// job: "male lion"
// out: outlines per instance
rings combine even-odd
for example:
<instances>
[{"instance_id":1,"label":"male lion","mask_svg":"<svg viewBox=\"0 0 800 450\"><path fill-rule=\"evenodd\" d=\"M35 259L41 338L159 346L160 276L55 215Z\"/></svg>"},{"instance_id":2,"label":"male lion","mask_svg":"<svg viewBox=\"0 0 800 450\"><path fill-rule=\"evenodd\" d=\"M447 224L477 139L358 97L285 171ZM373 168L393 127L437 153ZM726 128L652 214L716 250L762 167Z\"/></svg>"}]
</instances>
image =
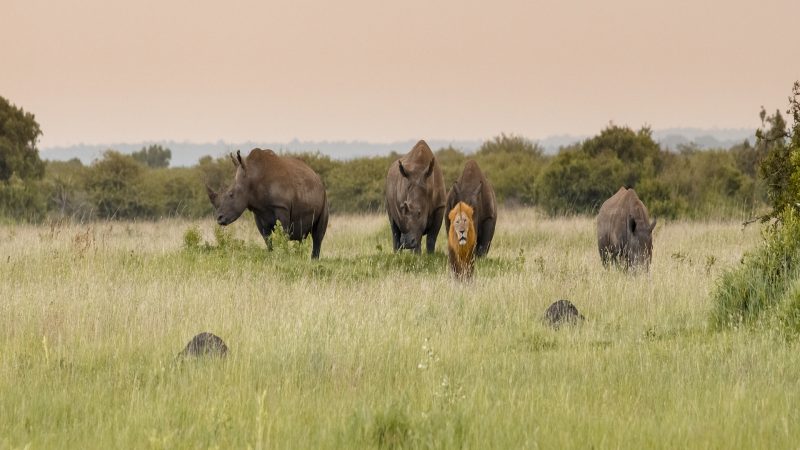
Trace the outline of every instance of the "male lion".
<instances>
[{"instance_id":1,"label":"male lion","mask_svg":"<svg viewBox=\"0 0 800 450\"><path fill-rule=\"evenodd\" d=\"M448 234L448 258L450 267L455 277L461 280L467 280L471 278L474 272L474 267L476 243L476 236L475 227L473 219L473 208L463 202L458 202L448 215L450 223Z\"/></svg>"}]
</instances>

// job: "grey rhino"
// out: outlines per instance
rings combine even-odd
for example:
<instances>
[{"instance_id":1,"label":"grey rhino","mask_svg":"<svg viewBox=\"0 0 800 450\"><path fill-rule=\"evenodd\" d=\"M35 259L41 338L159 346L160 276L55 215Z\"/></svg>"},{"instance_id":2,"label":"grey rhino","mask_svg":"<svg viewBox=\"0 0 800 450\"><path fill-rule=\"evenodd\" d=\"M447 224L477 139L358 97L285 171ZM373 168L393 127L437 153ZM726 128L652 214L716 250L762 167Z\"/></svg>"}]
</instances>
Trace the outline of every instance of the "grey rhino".
<instances>
[{"instance_id":1,"label":"grey rhino","mask_svg":"<svg viewBox=\"0 0 800 450\"><path fill-rule=\"evenodd\" d=\"M447 196L446 210L450 212L460 200L473 208L473 218L477 234L476 256L481 257L486 255L489 251L495 230L497 218L497 207L495 193L493 187L474 160L468 160L465 165L460 178L454 183ZM450 222L449 217L445 216L445 229L450 230Z\"/></svg>"},{"instance_id":2,"label":"grey rhino","mask_svg":"<svg viewBox=\"0 0 800 450\"><path fill-rule=\"evenodd\" d=\"M386 206L392 233L394 250L410 249L417 253L421 251L421 237L426 234L426 248L428 253L433 253L445 211L445 192L442 172L432 151L424 140L420 140L408 153L392 163L388 171L386 182Z\"/></svg>"},{"instance_id":3,"label":"grey rhino","mask_svg":"<svg viewBox=\"0 0 800 450\"><path fill-rule=\"evenodd\" d=\"M312 259L319 259L321 244L327 229L329 211L325 188L319 175L302 161L296 158L276 155L272 150L262 150L255 147L243 161L239 151L231 158L236 168L235 178L228 190L222 193L217 193L207 186L208 196L215 209L215 218L219 224L224 226L236 221L246 208L253 212L258 230L267 242L279 219L291 240L300 240L311 234L312 240Z\"/></svg>"},{"instance_id":4,"label":"grey rhino","mask_svg":"<svg viewBox=\"0 0 800 450\"><path fill-rule=\"evenodd\" d=\"M649 268L652 255L652 232L656 224L656 219L650 222L647 209L634 190L621 187L616 193L602 204L597 217L597 225L598 247L603 265L607 266L611 263L621 265L624 269L639 267Z\"/></svg>"}]
</instances>

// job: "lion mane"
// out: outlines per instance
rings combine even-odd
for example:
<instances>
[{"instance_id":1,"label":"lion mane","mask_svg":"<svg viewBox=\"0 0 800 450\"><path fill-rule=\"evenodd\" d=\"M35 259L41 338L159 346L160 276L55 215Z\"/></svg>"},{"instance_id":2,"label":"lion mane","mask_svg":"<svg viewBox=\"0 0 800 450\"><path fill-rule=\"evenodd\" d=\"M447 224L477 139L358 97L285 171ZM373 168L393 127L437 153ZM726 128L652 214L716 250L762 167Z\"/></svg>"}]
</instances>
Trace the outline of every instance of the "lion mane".
<instances>
[{"instance_id":1,"label":"lion mane","mask_svg":"<svg viewBox=\"0 0 800 450\"><path fill-rule=\"evenodd\" d=\"M463 280L470 279L474 272L476 237L475 227L473 219L473 208L463 202L458 202L449 213L450 225L448 232L448 259L451 270L456 278Z\"/></svg>"}]
</instances>

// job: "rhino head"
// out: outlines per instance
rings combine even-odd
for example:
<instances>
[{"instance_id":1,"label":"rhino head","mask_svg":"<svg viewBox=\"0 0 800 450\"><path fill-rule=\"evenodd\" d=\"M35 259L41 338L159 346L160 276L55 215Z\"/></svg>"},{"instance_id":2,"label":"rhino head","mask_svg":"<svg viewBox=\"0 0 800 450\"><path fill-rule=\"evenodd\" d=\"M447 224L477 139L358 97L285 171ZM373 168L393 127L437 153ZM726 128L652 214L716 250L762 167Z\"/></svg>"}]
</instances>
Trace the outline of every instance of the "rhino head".
<instances>
[{"instance_id":1,"label":"rhino head","mask_svg":"<svg viewBox=\"0 0 800 450\"><path fill-rule=\"evenodd\" d=\"M422 236L427 227L431 209L431 202L428 182L433 172L435 160L431 159L427 167L417 168L406 167L399 161L399 169L402 179L398 209L399 213L398 224L400 231L400 248L409 249L420 253Z\"/></svg>"},{"instance_id":2,"label":"rhino head","mask_svg":"<svg viewBox=\"0 0 800 450\"><path fill-rule=\"evenodd\" d=\"M463 202L475 209L479 208L481 202L483 182L481 180L478 185L471 189L463 189L458 182L454 183L452 188L455 193L458 200Z\"/></svg>"},{"instance_id":3,"label":"rhino head","mask_svg":"<svg viewBox=\"0 0 800 450\"><path fill-rule=\"evenodd\" d=\"M206 184L206 188L209 199L215 210L214 216L218 224L225 226L233 222L238 219L247 207L248 203L247 192L246 188L247 176L246 166L242 159L239 151L237 151L236 156L230 155L232 161L236 168L236 172L234 180L230 187L224 192L218 193L214 191Z\"/></svg>"},{"instance_id":4,"label":"rhino head","mask_svg":"<svg viewBox=\"0 0 800 450\"><path fill-rule=\"evenodd\" d=\"M627 222L627 234L628 238L626 255L625 256L627 265L631 268L640 264L645 268L649 267L652 256L652 232L656 225L657 220L654 218L651 224L644 220L636 220L633 215L629 215Z\"/></svg>"}]
</instances>

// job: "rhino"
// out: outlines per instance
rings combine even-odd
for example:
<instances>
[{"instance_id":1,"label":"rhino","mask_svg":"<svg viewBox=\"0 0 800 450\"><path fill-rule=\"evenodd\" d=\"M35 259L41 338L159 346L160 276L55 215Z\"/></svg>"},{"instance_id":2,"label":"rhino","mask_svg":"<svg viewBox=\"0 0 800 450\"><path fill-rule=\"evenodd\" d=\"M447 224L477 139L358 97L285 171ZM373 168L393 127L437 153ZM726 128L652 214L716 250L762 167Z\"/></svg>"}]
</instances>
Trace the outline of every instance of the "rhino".
<instances>
[{"instance_id":1,"label":"rhino","mask_svg":"<svg viewBox=\"0 0 800 450\"><path fill-rule=\"evenodd\" d=\"M492 185L482 172L476 161L470 159L465 165L460 178L454 183L447 196L446 205L446 210L450 211L460 202L464 202L473 208L473 220L475 225L477 238L476 257L484 257L488 252L494 235L497 217L497 206L495 193ZM450 230L450 222L449 217L445 216L445 229Z\"/></svg>"},{"instance_id":2,"label":"rhino","mask_svg":"<svg viewBox=\"0 0 800 450\"><path fill-rule=\"evenodd\" d=\"M424 140L420 140L408 153L392 163L389 168L386 180L386 206L392 233L394 250L410 249L418 254L421 250L422 235L426 235L426 248L428 253L433 253L445 212L445 192L442 172L432 151Z\"/></svg>"},{"instance_id":3,"label":"rhino","mask_svg":"<svg viewBox=\"0 0 800 450\"><path fill-rule=\"evenodd\" d=\"M628 189L623 186L611 197L602 204L597 217L597 231L599 252L603 265L607 267L611 262L626 269L630 268L643 267L646 271L650 265L652 254L652 232L656 225L656 219L650 222L647 209L633 189Z\"/></svg>"},{"instance_id":4,"label":"rhino","mask_svg":"<svg viewBox=\"0 0 800 450\"><path fill-rule=\"evenodd\" d=\"M311 234L312 240L312 259L319 259L321 245L327 229L329 214L326 190L319 175L302 161L296 158L276 155L273 151L254 148L243 161L239 151L231 158L236 169L234 181L227 191L220 193L215 192L206 184L208 196L215 209L215 218L220 225L225 226L237 220L246 208L253 212L258 230L270 247L269 239L278 219L291 240L301 240Z\"/></svg>"}]
</instances>

